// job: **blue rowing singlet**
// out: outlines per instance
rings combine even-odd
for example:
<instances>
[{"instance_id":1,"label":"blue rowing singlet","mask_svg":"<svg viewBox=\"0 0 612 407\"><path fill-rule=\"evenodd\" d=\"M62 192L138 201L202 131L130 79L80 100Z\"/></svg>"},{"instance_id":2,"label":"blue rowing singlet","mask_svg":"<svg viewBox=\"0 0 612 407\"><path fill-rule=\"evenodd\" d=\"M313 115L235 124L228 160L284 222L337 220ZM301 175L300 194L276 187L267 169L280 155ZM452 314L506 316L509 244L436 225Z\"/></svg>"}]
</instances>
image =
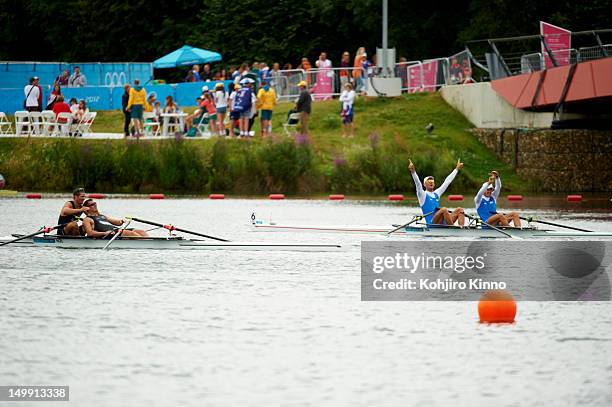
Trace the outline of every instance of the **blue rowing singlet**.
<instances>
[{"instance_id":1,"label":"blue rowing singlet","mask_svg":"<svg viewBox=\"0 0 612 407\"><path fill-rule=\"evenodd\" d=\"M477 208L477 212L480 218L483 222L487 222L490 217L497 212L496 206L496 202L494 198L490 197L489 199L482 198L479 207Z\"/></svg>"},{"instance_id":2,"label":"blue rowing singlet","mask_svg":"<svg viewBox=\"0 0 612 407\"><path fill-rule=\"evenodd\" d=\"M425 217L426 223L431 224L433 223L433 217L435 213L439 206L439 195L436 193L434 193L434 197L430 196L426 191L426 199L423 205L421 207L423 214L431 213Z\"/></svg>"}]
</instances>

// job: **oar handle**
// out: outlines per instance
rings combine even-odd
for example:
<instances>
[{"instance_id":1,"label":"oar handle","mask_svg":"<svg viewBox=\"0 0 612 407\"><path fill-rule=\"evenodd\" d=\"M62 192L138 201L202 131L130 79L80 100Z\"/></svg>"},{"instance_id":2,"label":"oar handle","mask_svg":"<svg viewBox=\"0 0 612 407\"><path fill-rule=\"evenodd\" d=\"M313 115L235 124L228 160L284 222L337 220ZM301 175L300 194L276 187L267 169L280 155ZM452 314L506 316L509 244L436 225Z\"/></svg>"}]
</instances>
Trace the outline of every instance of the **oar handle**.
<instances>
[{"instance_id":1,"label":"oar handle","mask_svg":"<svg viewBox=\"0 0 612 407\"><path fill-rule=\"evenodd\" d=\"M387 232L387 236L388 235L408 226L413 223L425 218L430 215L436 212L439 208L436 208L435 210L422 215L419 215L415 216L412 220L405 224L401 226L396 228L389 232Z\"/></svg>"},{"instance_id":2,"label":"oar handle","mask_svg":"<svg viewBox=\"0 0 612 407\"><path fill-rule=\"evenodd\" d=\"M480 220L481 223L505 235L508 237L515 239L521 239L516 236L514 236L488 223L484 221ZM478 219L467 214L465 214L466 217L470 219L477 220L478 222Z\"/></svg>"}]
</instances>

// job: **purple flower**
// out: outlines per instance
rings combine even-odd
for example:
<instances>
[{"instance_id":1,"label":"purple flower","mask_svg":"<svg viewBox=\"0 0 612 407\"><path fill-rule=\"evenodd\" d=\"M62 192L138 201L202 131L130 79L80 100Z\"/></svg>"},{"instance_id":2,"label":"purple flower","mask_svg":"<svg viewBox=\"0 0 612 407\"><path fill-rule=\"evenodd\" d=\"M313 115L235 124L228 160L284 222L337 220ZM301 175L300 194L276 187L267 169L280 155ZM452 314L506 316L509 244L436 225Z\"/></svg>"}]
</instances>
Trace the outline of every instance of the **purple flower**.
<instances>
[{"instance_id":1,"label":"purple flower","mask_svg":"<svg viewBox=\"0 0 612 407\"><path fill-rule=\"evenodd\" d=\"M304 134L296 134L295 139L296 144L299 145L305 145L309 144L309 142L308 135Z\"/></svg>"},{"instance_id":2,"label":"purple flower","mask_svg":"<svg viewBox=\"0 0 612 407\"><path fill-rule=\"evenodd\" d=\"M346 165L346 161L343 157L339 156L336 156L334 159L334 167L336 167L336 168L341 166L345 166Z\"/></svg>"}]
</instances>

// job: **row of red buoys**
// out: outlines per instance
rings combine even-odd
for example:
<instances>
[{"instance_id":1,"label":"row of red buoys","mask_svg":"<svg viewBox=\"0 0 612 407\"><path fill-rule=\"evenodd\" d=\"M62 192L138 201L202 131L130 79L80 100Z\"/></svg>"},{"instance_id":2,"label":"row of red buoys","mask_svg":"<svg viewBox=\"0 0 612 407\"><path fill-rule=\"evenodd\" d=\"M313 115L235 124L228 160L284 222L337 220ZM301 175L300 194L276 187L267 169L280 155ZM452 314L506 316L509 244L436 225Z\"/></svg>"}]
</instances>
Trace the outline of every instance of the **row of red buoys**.
<instances>
[{"instance_id":1,"label":"row of red buoys","mask_svg":"<svg viewBox=\"0 0 612 407\"><path fill-rule=\"evenodd\" d=\"M566 200L569 202L581 202L583 198L582 195L567 195ZM405 200L404 195L398 194L388 195L388 201L401 201ZM24 198L31 199L42 199L42 194L38 193L27 193ZM464 201L464 196L462 195L448 195L448 201ZM507 195L507 201L523 201L523 196L521 195ZM341 194L329 194L329 200L345 200L345 195ZM284 194L270 194L268 199L275 200L282 200L286 198ZM217 200L225 199L225 194L210 194L208 199ZM102 199L106 198L106 195L101 193L92 193L87 196L96 199ZM165 199L165 194L149 194L149 199Z\"/></svg>"}]
</instances>

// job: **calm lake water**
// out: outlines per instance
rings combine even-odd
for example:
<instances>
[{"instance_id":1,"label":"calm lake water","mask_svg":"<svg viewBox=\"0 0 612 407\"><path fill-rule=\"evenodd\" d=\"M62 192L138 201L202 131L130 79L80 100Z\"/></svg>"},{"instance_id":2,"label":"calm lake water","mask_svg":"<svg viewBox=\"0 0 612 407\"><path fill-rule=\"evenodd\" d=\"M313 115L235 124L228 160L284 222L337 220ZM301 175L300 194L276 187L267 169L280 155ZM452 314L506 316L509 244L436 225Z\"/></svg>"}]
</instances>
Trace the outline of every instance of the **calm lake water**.
<instances>
[{"instance_id":1,"label":"calm lake water","mask_svg":"<svg viewBox=\"0 0 612 407\"><path fill-rule=\"evenodd\" d=\"M370 201L359 202L236 200L167 200L101 199L100 212L118 216L133 215L235 240L327 242L343 244L347 250L331 253L164 251L76 251L47 248L0 248L0 385L70 385L71 406L325 405L394 406L404 405L529 406L555 405L612 406L612 304L608 302L575 303L551 302L519 302L517 322L511 325L479 325L476 302L361 302L360 297L360 236L268 234L250 232L249 224L252 211L263 219L295 223L382 225L407 222L417 208ZM4 199L0 201L0 236L55 224L63 199L30 200ZM598 230L612 230L612 210L605 202L596 210L526 210L524 214Z\"/></svg>"}]
</instances>

